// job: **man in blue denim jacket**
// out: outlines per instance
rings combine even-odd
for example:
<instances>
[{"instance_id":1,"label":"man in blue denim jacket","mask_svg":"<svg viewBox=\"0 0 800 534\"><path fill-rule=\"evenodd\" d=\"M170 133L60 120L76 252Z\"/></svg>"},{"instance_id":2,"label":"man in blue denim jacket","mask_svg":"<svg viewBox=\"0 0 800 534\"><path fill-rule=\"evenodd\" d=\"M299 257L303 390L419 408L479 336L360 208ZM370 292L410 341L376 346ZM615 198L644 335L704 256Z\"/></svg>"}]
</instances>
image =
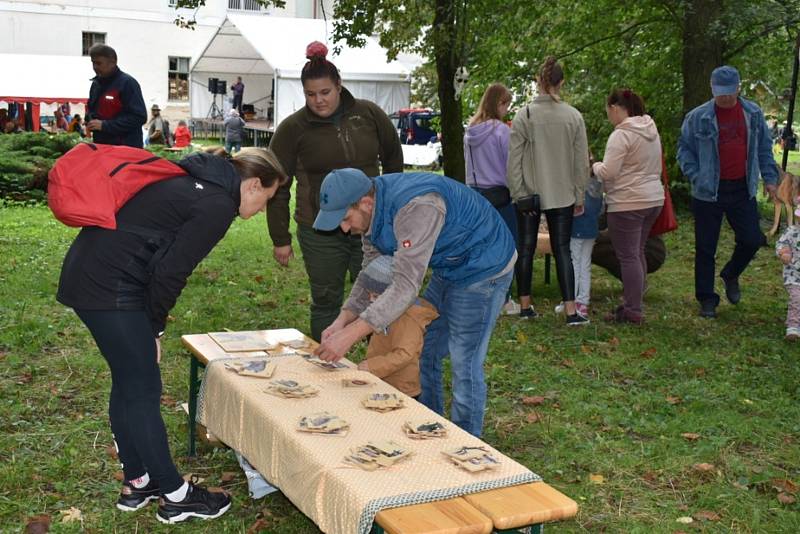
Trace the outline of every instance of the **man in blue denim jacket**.
<instances>
[{"instance_id":1,"label":"man in blue denim jacket","mask_svg":"<svg viewBox=\"0 0 800 534\"><path fill-rule=\"evenodd\" d=\"M677 155L680 167L692 186L692 209L695 219L695 290L702 318L715 318L720 298L714 289L715 257L723 215L727 218L735 234L735 247L731 258L720 272L728 300L732 305L740 301L739 277L766 239L760 228L756 198L759 175L763 178L767 192L773 197L778 179L778 169L773 157L770 131L762 112L756 104L739 96L740 78L737 70L729 66L720 66L713 71L711 77L712 99L689 112L683 122Z\"/></svg>"}]
</instances>

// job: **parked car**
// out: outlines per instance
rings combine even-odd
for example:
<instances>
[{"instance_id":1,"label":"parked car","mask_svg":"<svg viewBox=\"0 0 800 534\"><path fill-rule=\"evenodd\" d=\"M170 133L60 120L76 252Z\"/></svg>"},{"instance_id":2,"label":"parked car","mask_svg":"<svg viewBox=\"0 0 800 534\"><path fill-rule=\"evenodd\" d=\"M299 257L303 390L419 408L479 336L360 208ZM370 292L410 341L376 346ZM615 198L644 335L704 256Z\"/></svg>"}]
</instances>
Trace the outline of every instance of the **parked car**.
<instances>
[{"instance_id":1,"label":"parked car","mask_svg":"<svg viewBox=\"0 0 800 534\"><path fill-rule=\"evenodd\" d=\"M390 115L390 117L398 131L400 138L402 144L415 144L426 145L431 139L436 137L437 133L432 127L432 122L434 118L439 116L439 113L428 109L416 108L404 108Z\"/></svg>"}]
</instances>

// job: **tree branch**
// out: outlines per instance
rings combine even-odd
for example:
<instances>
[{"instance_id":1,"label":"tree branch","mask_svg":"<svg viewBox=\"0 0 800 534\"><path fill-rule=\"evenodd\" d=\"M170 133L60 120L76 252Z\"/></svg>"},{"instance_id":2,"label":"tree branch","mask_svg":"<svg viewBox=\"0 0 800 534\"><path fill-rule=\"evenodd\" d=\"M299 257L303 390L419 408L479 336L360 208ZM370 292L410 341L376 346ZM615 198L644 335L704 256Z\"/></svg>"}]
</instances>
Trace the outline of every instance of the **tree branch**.
<instances>
[{"instance_id":1,"label":"tree branch","mask_svg":"<svg viewBox=\"0 0 800 534\"><path fill-rule=\"evenodd\" d=\"M656 22L662 22L666 19L660 18L654 18L635 23L620 31L594 40L566 53L556 55L556 58L561 59L571 56L585 49L605 41L615 39L620 37L643 26Z\"/></svg>"},{"instance_id":2,"label":"tree branch","mask_svg":"<svg viewBox=\"0 0 800 534\"><path fill-rule=\"evenodd\" d=\"M729 52L723 52L723 60L727 62L736 56L761 38L783 27L792 27L800 22L800 16L797 16L788 20L783 20L772 25L765 26L764 29L744 41L738 45Z\"/></svg>"}]
</instances>

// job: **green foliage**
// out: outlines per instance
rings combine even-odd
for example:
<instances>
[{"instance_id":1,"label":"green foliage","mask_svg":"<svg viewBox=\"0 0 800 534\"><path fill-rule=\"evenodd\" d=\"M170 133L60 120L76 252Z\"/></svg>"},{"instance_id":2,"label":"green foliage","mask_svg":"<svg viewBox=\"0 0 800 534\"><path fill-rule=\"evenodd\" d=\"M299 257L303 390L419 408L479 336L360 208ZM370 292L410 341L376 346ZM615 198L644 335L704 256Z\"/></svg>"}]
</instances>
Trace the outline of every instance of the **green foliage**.
<instances>
[{"instance_id":1,"label":"green foliage","mask_svg":"<svg viewBox=\"0 0 800 534\"><path fill-rule=\"evenodd\" d=\"M78 142L79 136L74 134L21 133L20 134L0 135L0 198L44 200L47 181L47 175L55 160L66 152Z\"/></svg>"}]
</instances>

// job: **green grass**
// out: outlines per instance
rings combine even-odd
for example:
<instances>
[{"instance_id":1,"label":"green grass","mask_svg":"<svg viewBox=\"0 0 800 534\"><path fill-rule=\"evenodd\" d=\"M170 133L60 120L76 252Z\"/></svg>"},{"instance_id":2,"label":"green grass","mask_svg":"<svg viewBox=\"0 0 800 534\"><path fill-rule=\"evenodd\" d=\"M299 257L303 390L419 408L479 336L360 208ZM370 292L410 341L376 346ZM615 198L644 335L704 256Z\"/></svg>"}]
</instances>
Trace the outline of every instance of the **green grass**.
<instances>
[{"instance_id":1,"label":"green grass","mask_svg":"<svg viewBox=\"0 0 800 534\"><path fill-rule=\"evenodd\" d=\"M599 270L593 272L593 322L586 328L570 329L549 312L558 300L556 283L544 286L540 262L535 270L535 303L544 316L531 322L503 316L491 341L487 370L489 397L484 439L580 503L578 518L548 528L563 532L671 532L696 528L710 532L800 532L798 505L778 502L773 480L800 482L800 401L798 346L783 342L785 301L779 265L771 249L763 249L742 277L743 301L736 307L723 304L716 322L698 319L693 294L692 222L681 216L681 229L667 237L669 256L665 267L650 278L645 327L605 325L599 317L621 297L621 285ZM51 514L54 532L81 532L78 523L58 524L59 512L74 506L83 512L85 532L165 532L154 519L155 507L129 515L113 507L119 485L113 476L120 468L105 450L112 443L106 413L110 376L89 335L72 312L54 301L61 261L76 232L54 221L46 207L0 206L0 532L20 532L32 515ZM233 510L215 522L192 522L170 529L175 532L246 532L262 513L267 519L263 532L316 533L316 526L279 493L254 503L247 496L246 484L230 451L202 446L196 459L186 459L186 419L174 402L187 400L188 353L180 346L179 335L228 328L237 330L292 327L307 331L308 286L299 257L286 270L275 265L263 216L235 223L226 237L194 273L171 315L162 363L164 383L163 413L179 468L203 476L209 485L220 485L223 471L238 471L228 488L234 496ZM704 510L717 512L720 521L680 525L675 519ZM719 257L729 255L733 238L725 229ZM523 404L524 396L548 396L541 407ZM701 462L715 465L703 474L692 467ZM696 442L682 438L682 433L700 434ZM592 483L589 475L603 475L603 484ZM539 422L527 422L536 411Z\"/></svg>"}]
</instances>

